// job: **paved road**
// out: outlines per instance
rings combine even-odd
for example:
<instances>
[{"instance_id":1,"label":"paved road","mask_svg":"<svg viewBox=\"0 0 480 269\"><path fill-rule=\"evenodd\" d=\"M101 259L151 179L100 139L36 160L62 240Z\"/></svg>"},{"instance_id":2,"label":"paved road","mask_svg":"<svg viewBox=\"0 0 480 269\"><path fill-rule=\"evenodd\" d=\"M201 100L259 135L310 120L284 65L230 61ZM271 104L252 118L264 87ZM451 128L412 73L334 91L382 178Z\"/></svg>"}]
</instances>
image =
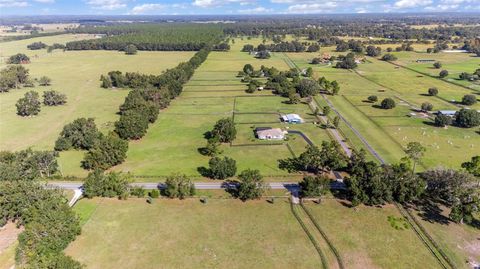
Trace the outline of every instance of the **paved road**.
<instances>
[{"instance_id":1,"label":"paved road","mask_svg":"<svg viewBox=\"0 0 480 269\"><path fill-rule=\"evenodd\" d=\"M322 96L327 103L330 107L345 123L366 146L368 151L378 159L382 164L383 164L387 163L385 161L379 154L368 142L360 133L357 129L356 129L340 114L329 100L322 94Z\"/></svg>"},{"instance_id":2,"label":"paved road","mask_svg":"<svg viewBox=\"0 0 480 269\"><path fill-rule=\"evenodd\" d=\"M330 128L327 127L328 132L330 132L340 145L343 149L347 156L350 157L352 153L350 148L349 147L345 142L345 141L338 131L338 130ZM318 106L313 100L308 104L312 107L312 109L315 111ZM317 117L321 119L322 123L327 124L328 120L327 117L323 116L319 116Z\"/></svg>"}]
</instances>

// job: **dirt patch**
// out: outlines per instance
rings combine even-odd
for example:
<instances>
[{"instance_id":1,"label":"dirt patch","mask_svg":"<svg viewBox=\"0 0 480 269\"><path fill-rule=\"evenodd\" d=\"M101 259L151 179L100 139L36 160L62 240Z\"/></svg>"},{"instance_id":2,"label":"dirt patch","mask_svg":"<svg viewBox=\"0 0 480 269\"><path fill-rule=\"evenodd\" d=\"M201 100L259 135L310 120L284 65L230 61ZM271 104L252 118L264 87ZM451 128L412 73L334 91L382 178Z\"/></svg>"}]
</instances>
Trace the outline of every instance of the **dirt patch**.
<instances>
[{"instance_id":1,"label":"dirt patch","mask_svg":"<svg viewBox=\"0 0 480 269\"><path fill-rule=\"evenodd\" d=\"M19 234L23 231L23 227L19 228L17 228L15 224L11 222L9 222L4 226L0 228L0 254L11 245L15 243Z\"/></svg>"}]
</instances>

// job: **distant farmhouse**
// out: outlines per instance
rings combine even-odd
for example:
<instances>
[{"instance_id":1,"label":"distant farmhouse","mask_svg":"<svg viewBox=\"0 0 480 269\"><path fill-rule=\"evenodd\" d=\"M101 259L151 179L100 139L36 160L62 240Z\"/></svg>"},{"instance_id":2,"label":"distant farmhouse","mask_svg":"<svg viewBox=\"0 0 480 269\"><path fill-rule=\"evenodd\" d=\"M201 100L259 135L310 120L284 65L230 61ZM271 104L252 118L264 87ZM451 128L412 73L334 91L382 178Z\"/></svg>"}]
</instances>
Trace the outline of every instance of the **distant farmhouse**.
<instances>
[{"instance_id":1,"label":"distant farmhouse","mask_svg":"<svg viewBox=\"0 0 480 269\"><path fill-rule=\"evenodd\" d=\"M280 128L260 127L255 129L255 133L257 138L263 140L281 140L285 139L285 137L286 131L281 130Z\"/></svg>"},{"instance_id":2,"label":"distant farmhouse","mask_svg":"<svg viewBox=\"0 0 480 269\"><path fill-rule=\"evenodd\" d=\"M442 114L443 115L452 117L455 116L455 115L457 111L455 110L440 110L439 109L438 114Z\"/></svg>"},{"instance_id":3,"label":"distant farmhouse","mask_svg":"<svg viewBox=\"0 0 480 269\"><path fill-rule=\"evenodd\" d=\"M304 120L297 114L288 114L281 116L282 121L288 123L299 124L304 122Z\"/></svg>"}]
</instances>

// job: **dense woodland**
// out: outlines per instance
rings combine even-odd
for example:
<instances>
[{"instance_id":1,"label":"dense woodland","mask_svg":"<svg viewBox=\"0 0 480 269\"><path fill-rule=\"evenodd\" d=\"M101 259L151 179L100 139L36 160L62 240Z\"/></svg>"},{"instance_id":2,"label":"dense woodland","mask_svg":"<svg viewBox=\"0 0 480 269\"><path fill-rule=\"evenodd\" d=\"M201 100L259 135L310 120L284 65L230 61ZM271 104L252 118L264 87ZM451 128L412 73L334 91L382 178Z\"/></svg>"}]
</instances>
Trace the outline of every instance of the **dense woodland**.
<instances>
[{"instance_id":1,"label":"dense woodland","mask_svg":"<svg viewBox=\"0 0 480 269\"><path fill-rule=\"evenodd\" d=\"M199 25L187 24L183 25L171 24L135 24L131 25L106 26L98 27L81 27L71 31L75 33L87 33L101 35L105 35L105 37L96 39L68 42L65 47L69 50L124 50L129 45L134 45L138 50L159 51L197 51L208 45L212 45L218 43L222 36L222 27L214 25Z\"/></svg>"}]
</instances>

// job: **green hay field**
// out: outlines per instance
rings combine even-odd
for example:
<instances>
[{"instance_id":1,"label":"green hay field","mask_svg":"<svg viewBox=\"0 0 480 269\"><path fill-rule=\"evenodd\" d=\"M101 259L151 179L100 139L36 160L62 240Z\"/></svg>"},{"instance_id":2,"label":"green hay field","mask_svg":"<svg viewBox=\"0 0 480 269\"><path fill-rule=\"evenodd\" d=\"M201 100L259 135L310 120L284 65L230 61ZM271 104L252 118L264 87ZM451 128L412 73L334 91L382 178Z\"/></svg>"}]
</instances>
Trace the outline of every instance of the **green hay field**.
<instances>
[{"instance_id":1,"label":"green hay field","mask_svg":"<svg viewBox=\"0 0 480 269\"><path fill-rule=\"evenodd\" d=\"M144 199L130 199L126 202L115 199L95 199L93 200L82 200L75 206L76 210L91 212L82 215L92 214L83 226L81 235L67 248L66 253L91 268L272 268L317 268L322 266L313 246L291 213L287 200L279 199L272 205L263 200L244 203L238 200L224 199L210 199L206 205L201 203L196 199L178 200L156 199L152 205L147 204ZM85 204L90 208L85 211Z\"/></svg>"}]
</instances>

